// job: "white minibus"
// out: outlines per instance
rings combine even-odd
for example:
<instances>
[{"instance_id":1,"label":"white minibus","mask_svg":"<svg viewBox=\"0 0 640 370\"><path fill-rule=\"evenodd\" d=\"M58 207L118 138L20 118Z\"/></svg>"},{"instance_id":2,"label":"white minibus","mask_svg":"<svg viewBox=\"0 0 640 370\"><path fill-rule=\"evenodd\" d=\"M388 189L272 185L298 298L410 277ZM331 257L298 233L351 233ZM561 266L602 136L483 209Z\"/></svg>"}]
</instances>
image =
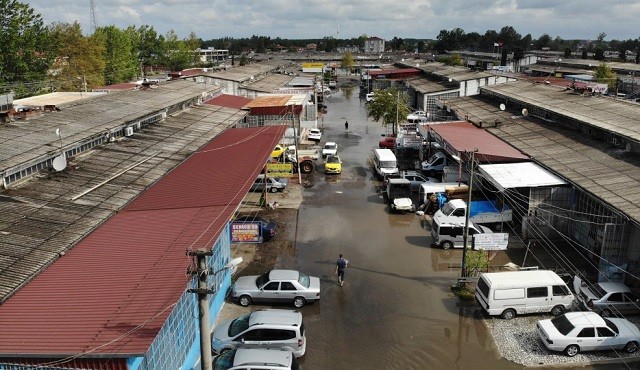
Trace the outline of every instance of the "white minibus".
<instances>
[{"instance_id":1,"label":"white minibus","mask_svg":"<svg viewBox=\"0 0 640 370\"><path fill-rule=\"evenodd\" d=\"M384 179L390 175L397 175L399 172L397 167L397 163L396 158L393 152L389 149L374 149L374 165L376 173L378 176Z\"/></svg>"}]
</instances>

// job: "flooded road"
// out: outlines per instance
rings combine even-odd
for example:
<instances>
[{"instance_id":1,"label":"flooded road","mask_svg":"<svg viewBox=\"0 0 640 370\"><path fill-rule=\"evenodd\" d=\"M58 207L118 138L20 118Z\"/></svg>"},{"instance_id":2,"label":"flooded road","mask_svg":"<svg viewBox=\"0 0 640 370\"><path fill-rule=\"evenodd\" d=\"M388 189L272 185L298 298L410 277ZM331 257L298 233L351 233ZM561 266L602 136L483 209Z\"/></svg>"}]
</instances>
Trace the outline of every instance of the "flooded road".
<instances>
[{"instance_id":1,"label":"flooded road","mask_svg":"<svg viewBox=\"0 0 640 370\"><path fill-rule=\"evenodd\" d=\"M418 217L413 214L389 214L369 165L372 152L385 129L379 124L367 120L364 100L359 98L357 87L350 94L338 93L328 99L328 113L319 125L323 130L322 142L333 141L338 143L343 166L342 175L325 175L320 171L314 172L313 185L303 191L304 200L300 209L296 241L296 255L280 263L322 278L322 301L302 309L307 328L308 346L301 363L305 369L496 369L523 368L499 357L492 348L492 343L483 322L474 318L474 307L462 307L448 289L459 272L448 269L448 265L460 262L460 251L445 251L432 248ZM339 252L349 260L344 286L339 287L334 271ZM349 120L349 133L344 132L344 120Z\"/></svg>"}]
</instances>

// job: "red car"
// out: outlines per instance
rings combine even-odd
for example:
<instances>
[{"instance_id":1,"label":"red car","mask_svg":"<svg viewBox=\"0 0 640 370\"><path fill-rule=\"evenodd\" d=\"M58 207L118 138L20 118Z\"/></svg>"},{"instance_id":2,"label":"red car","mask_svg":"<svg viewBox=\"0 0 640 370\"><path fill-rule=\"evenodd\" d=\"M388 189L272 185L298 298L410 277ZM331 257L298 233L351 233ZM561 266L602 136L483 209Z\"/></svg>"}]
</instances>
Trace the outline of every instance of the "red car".
<instances>
[{"instance_id":1,"label":"red car","mask_svg":"<svg viewBox=\"0 0 640 370\"><path fill-rule=\"evenodd\" d=\"M396 143L396 138L394 137L383 137L379 142L379 148L395 149Z\"/></svg>"}]
</instances>

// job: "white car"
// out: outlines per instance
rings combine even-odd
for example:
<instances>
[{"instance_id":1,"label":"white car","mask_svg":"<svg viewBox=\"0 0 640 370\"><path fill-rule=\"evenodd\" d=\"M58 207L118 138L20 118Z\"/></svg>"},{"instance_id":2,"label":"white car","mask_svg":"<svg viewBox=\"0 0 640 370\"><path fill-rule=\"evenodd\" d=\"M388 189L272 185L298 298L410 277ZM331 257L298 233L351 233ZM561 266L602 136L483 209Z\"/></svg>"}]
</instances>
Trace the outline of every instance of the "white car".
<instances>
[{"instance_id":1,"label":"white car","mask_svg":"<svg viewBox=\"0 0 640 370\"><path fill-rule=\"evenodd\" d=\"M313 128L309 130L308 136L308 140L319 141L321 140L322 133L320 129L314 128Z\"/></svg>"},{"instance_id":2,"label":"white car","mask_svg":"<svg viewBox=\"0 0 640 370\"><path fill-rule=\"evenodd\" d=\"M326 157L330 155L336 155L337 153L338 147L337 143L333 142L326 142L323 148L322 149L322 157Z\"/></svg>"},{"instance_id":3,"label":"white car","mask_svg":"<svg viewBox=\"0 0 640 370\"><path fill-rule=\"evenodd\" d=\"M275 349L253 348L239 348L227 351L217 356L213 360L213 369L218 370L245 370L249 369L254 370L286 370L299 369L298 363L293 353L287 350Z\"/></svg>"},{"instance_id":4,"label":"white car","mask_svg":"<svg viewBox=\"0 0 640 370\"><path fill-rule=\"evenodd\" d=\"M407 117L407 121L411 123L427 122L428 118L428 114L424 111L422 111L418 110L420 111L415 111L408 115Z\"/></svg>"},{"instance_id":5,"label":"white car","mask_svg":"<svg viewBox=\"0 0 640 370\"><path fill-rule=\"evenodd\" d=\"M374 101L374 93L367 93L366 96L366 102L369 102Z\"/></svg>"},{"instance_id":6,"label":"white car","mask_svg":"<svg viewBox=\"0 0 640 370\"><path fill-rule=\"evenodd\" d=\"M594 312L569 312L551 319L539 320L536 326L538 335L548 350L564 352L567 356L572 357L583 351L606 350L617 350L622 349L627 353L633 353L637 351L640 339L640 331L637 326L625 319L613 318L604 318Z\"/></svg>"}]
</instances>

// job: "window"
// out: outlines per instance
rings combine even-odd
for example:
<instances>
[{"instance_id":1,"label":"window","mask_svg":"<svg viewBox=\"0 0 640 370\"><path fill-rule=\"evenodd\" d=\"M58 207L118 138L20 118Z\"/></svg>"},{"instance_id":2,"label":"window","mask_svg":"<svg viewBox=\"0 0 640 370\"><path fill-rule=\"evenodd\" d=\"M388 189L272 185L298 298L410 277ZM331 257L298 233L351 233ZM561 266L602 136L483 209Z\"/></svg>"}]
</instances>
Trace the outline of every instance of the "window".
<instances>
[{"instance_id":1,"label":"window","mask_svg":"<svg viewBox=\"0 0 640 370\"><path fill-rule=\"evenodd\" d=\"M441 226L439 232L440 235L443 236L447 235L451 236L454 235L453 228L451 227L445 226Z\"/></svg>"},{"instance_id":2,"label":"window","mask_svg":"<svg viewBox=\"0 0 640 370\"><path fill-rule=\"evenodd\" d=\"M246 341L256 341L267 340L269 339L265 339L266 333L264 333L265 331L266 330L258 329L247 331L242 337L237 339L243 339Z\"/></svg>"},{"instance_id":3,"label":"window","mask_svg":"<svg viewBox=\"0 0 640 370\"><path fill-rule=\"evenodd\" d=\"M461 216L459 217L465 216L465 209L461 208L460 209L456 209L453 213L453 216Z\"/></svg>"},{"instance_id":4,"label":"window","mask_svg":"<svg viewBox=\"0 0 640 370\"><path fill-rule=\"evenodd\" d=\"M279 288L279 282L271 282L264 286L263 290L270 291L277 291Z\"/></svg>"},{"instance_id":5,"label":"window","mask_svg":"<svg viewBox=\"0 0 640 370\"><path fill-rule=\"evenodd\" d=\"M622 302L623 300L623 294L620 292L616 292L618 293L613 293L609 296L607 300L611 302Z\"/></svg>"},{"instance_id":6,"label":"window","mask_svg":"<svg viewBox=\"0 0 640 370\"><path fill-rule=\"evenodd\" d=\"M270 341L285 340L292 339L296 337L296 332L291 330L275 329L263 329L262 331L263 333L262 340Z\"/></svg>"},{"instance_id":7,"label":"window","mask_svg":"<svg viewBox=\"0 0 640 370\"><path fill-rule=\"evenodd\" d=\"M565 296L570 295L570 293L567 287L563 285L554 285L552 288L552 292L553 296Z\"/></svg>"},{"instance_id":8,"label":"window","mask_svg":"<svg viewBox=\"0 0 640 370\"><path fill-rule=\"evenodd\" d=\"M527 288L527 296L528 298L547 297L548 295L548 288L546 287L533 287L531 288Z\"/></svg>"},{"instance_id":9,"label":"window","mask_svg":"<svg viewBox=\"0 0 640 370\"><path fill-rule=\"evenodd\" d=\"M297 290L293 283L289 282L282 282L281 285L281 290L286 291L293 291Z\"/></svg>"},{"instance_id":10,"label":"window","mask_svg":"<svg viewBox=\"0 0 640 370\"><path fill-rule=\"evenodd\" d=\"M597 327L597 332L599 337L614 337L615 335L609 328L605 327Z\"/></svg>"},{"instance_id":11,"label":"window","mask_svg":"<svg viewBox=\"0 0 640 370\"><path fill-rule=\"evenodd\" d=\"M628 292L624 292L626 293L623 293L626 302L635 302L639 299L638 298L635 294Z\"/></svg>"},{"instance_id":12,"label":"window","mask_svg":"<svg viewBox=\"0 0 640 370\"><path fill-rule=\"evenodd\" d=\"M595 337L595 328L591 327L592 328L584 328L578 333L577 337Z\"/></svg>"}]
</instances>

